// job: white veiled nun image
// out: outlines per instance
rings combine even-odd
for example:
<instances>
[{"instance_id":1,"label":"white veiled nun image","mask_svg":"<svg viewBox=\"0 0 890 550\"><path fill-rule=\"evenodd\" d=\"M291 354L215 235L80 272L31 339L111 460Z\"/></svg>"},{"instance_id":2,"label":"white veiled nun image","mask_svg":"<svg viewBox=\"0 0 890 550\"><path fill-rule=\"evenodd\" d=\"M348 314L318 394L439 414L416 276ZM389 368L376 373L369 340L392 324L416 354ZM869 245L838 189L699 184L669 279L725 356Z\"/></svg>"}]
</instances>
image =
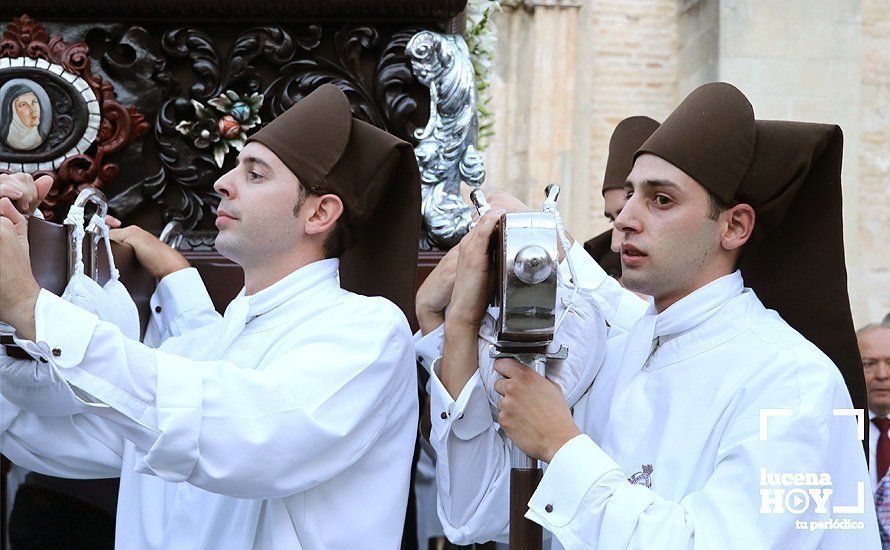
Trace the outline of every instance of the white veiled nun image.
<instances>
[{"instance_id":1,"label":"white veiled nun image","mask_svg":"<svg viewBox=\"0 0 890 550\"><path fill-rule=\"evenodd\" d=\"M12 79L0 88L0 137L6 147L20 151L30 151L40 146L46 138L49 132L51 121L51 108L48 97L43 87L29 79Z\"/></svg>"}]
</instances>

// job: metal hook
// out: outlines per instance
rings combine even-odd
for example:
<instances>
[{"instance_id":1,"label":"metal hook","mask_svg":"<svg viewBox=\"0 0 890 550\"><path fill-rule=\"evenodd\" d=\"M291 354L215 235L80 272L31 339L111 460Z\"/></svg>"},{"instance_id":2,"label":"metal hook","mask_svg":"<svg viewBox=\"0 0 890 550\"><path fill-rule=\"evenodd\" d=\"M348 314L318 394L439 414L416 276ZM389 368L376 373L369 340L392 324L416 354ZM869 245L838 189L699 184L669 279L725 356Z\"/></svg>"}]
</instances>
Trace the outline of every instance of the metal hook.
<instances>
[{"instance_id":1,"label":"metal hook","mask_svg":"<svg viewBox=\"0 0 890 550\"><path fill-rule=\"evenodd\" d=\"M560 191L560 187L556 184L548 184L545 189L546 202L556 202L558 198Z\"/></svg>"},{"instance_id":2,"label":"metal hook","mask_svg":"<svg viewBox=\"0 0 890 550\"><path fill-rule=\"evenodd\" d=\"M480 217L487 213L491 209L491 205L487 201L483 192L480 188L474 188L470 193L470 198Z\"/></svg>"},{"instance_id":3,"label":"metal hook","mask_svg":"<svg viewBox=\"0 0 890 550\"><path fill-rule=\"evenodd\" d=\"M97 189L93 188L86 188L79 193L74 203L75 206L83 208L90 202L96 204L97 208L96 216L104 220L107 214L108 207L105 195ZM94 234L101 234L101 229L94 224L91 220L85 230Z\"/></svg>"}]
</instances>

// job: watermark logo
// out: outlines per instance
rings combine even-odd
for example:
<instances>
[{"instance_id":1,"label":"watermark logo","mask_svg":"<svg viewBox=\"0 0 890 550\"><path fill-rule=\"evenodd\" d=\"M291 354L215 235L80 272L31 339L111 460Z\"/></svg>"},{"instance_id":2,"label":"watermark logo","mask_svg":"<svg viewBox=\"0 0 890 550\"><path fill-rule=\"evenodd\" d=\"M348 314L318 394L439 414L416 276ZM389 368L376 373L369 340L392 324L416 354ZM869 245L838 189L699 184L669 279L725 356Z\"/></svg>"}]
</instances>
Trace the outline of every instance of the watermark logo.
<instances>
[{"instance_id":1,"label":"watermark logo","mask_svg":"<svg viewBox=\"0 0 890 550\"><path fill-rule=\"evenodd\" d=\"M760 469L760 489L761 501L760 512L764 514L780 514L789 513L799 515L808 512L827 515L865 514L865 482L857 482L857 503L831 504L830 500L834 492L831 476L828 472L770 472L765 468ZM846 518L815 521L796 520L795 524L796 528L810 531L823 530L864 529L864 522ZM767 441L769 437L769 418L793 416L793 409L761 409L760 414L760 441ZM833 409L833 416L856 416L859 441L865 438L865 414L863 409Z\"/></svg>"},{"instance_id":2,"label":"watermark logo","mask_svg":"<svg viewBox=\"0 0 890 550\"><path fill-rule=\"evenodd\" d=\"M835 515L854 514L863 514L865 509L865 482L857 482L857 502L853 504L829 504L833 491L830 473L789 473L768 472L766 468L760 468L760 489L761 501L760 512L764 514L779 514L788 513L800 515L811 510L816 514L831 514ZM863 528L865 523L841 519L819 521L801 521L795 522L799 529L850 529Z\"/></svg>"},{"instance_id":3,"label":"watermark logo","mask_svg":"<svg viewBox=\"0 0 890 550\"><path fill-rule=\"evenodd\" d=\"M792 409L788 408L776 408L774 409L761 409L759 417L759 437L761 441L768 441L768 420L772 417L786 417L792 415ZM833 409L833 416L855 416L857 423L857 433L859 441L863 441L865 436L865 413L864 409L851 409L842 408L838 409Z\"/></svg>"},{"instance_id":4,"label":"watermark logo","mask_svg":"<svg viewBox=\"0 0 890 550\"><path fill-rule=\"evenodd\" d=\"M829 512L828 502L833 492L831 477L829 473L780 473L768 472L765 468L761 468L760 475L761 513L768 514L784 513L789 512L796 514L801 514L808 511L812 505L815 513L824 514Z\"/></svg>"}]
</instances>

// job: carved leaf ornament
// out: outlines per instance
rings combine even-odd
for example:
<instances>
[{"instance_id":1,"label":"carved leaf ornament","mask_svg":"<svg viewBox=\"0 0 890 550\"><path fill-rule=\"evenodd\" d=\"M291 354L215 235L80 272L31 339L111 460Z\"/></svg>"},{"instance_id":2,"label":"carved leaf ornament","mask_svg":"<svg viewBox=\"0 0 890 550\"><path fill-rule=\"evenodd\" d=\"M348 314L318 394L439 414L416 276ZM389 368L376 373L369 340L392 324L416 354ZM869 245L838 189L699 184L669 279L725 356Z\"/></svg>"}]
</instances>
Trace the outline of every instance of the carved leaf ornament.
<instances>
[{"instance_id":1,"label":"carved leaf ornament","mask_svg":"<svg viewBox=\"0 0 890 550\"><path fill-rule=\"evenodd\" d=\"M210 36L200 29L184 27L165 32L161 40L162 51L170 59L187 59L196 78L188 92L189 98L170 98L161 106L154 130L162 165L161 173L146 185L150 195L169 204L167 218L179 221L187 229L195 229L207 210L214 211L220 199L212 189L213 182L223 173L225 162L244 146L245 130L255 128L279 115L322 84L331 83L341 88L349 98L354 116L409 140L412 130L408 119L418 106L406 88L415 82L405 55L405 46L415 30L400 31L383 40L379 31L371 26L347 25L331 31L319 25L305 25L292 28L269 26L247 29L235 37L228 55L223 60ZM375 60L373 75L367 70L369 57ZM273 76L264 78L261 67L271 68ZM333 55L323 53L332 49Z\"/></svg>"}]
</instances>

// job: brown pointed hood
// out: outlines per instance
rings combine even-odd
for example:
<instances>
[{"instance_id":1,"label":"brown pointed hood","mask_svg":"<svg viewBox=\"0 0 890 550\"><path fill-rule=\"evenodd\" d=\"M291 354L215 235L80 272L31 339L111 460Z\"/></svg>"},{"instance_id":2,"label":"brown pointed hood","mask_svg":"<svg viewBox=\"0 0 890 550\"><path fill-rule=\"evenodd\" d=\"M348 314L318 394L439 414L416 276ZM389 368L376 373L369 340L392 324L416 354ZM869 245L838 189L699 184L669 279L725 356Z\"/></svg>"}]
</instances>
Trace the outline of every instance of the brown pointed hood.
<instances>
[{"instance_id":1,"label":"brown pointed hood","mask_svg":"<svg viewBox=\"0 0 890 550\"><path fill-rule=\"evenodd\" d=\"M337 195L343 201L346 216L354 241L341 257L340 278L343 288L360 294L386 297L399 306L409 319L413 314L414 286L420 228L420 177L411 145L378 128L353 117L347 96L333 84L321 86L247 139L263 144L279 157L306 187L315 193Z\"/></svg>"}]
</instances>

